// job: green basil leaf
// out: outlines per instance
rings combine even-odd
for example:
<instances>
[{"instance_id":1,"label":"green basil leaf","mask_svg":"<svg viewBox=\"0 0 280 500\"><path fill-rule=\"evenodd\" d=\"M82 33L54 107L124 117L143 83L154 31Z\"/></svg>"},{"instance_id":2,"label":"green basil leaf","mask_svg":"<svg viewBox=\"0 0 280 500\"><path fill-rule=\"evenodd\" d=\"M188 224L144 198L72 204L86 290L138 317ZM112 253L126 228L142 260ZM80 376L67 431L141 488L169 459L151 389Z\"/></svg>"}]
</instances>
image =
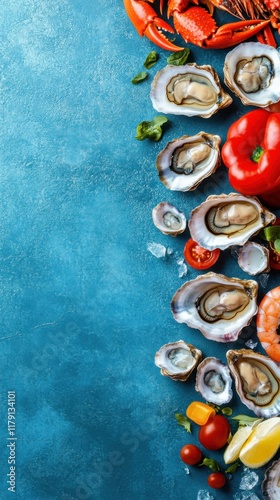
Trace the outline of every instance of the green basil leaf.
<instances>
[{"instance_id":1,"label":"green basil leaf","mask_svg":"<svg viewBox=\"0 0 280 500\"><path fill-rule=\"evenodd\" d=\"M137 127L136 132L136 139L141 141L148 138L153 141L157 141L161 138L162 134L162 125L168 121L167 117L162 116L158 115L160 116L156 116L153 120L149 121L144 121L140 123Z\"/></svg>"},{"instance_id":2,"label":"green basil leaf","mask_svg":"<svg viewBox=\"0 0 280 500\"><path fill-rule=\"evenodd\" d=\"M218 463L213 459L205 458L201 464L198 465L200 466L204 465L208 467L213 471L216 472L216 471L220 471L220 467Z\"/></svg>"},{"instance_id":3,"label":"green basil leaf","mask_svg":"<svg viewBox=\"0 0 280 500\"><path fill-rule=\"evenodd\" d=\"M146 72L141 72L136 75L135 76L131 81L133 84L137 84L146 79L148 75L148 73Z\"/></svg>"},{"instance_id":4,"label":"green basil leaf","mask_svg":"<svg viewBox=\"0 0 280 500\"><path fill-rule=\"evenodd\" d=\"M158 61L159 56L155 51L151 51L148 55L144 63L144 67L147 69L150 69L155 63L156 65L157 59Z\"/></svg>"},{"instance_id":5,"label":"green basil leaf","mask_svg":"<svg viewBox=\"0 0 280 500\"><path fill-rule=\"evenodd\" d=\"M274 248L277 253L280 253L280 238L277 238L274 242Z\"/></svg>"},{"instance_id":6,"label":"green basil leaf","mask_svg":"<svg viewBox=\"0 0 280 500\"><path fill-rule=\"evenodd\" d=\"M190 49L188 48L186 48L182 50L177 52L172 53L167 59L167 63L171 65L175 65L177 66L185 64L188 58L190 53Z\"/></svg>"},{"instance_id":7,"label":"green basil leaf","mask_svg":"<svg viewBox=\"0 0 280 500\"><path fill-rule=\"evenodd\" d=\"M236 472L237 468L241 465L240 464L238 461L234 463L229 466L225 471L225 473L230 473L228 474Z\"/></svg>"},{"instance_id":8,"label":"green basil leaf","mask_svg":"<svg viewBox=\"0 0 280 500\"><path fill-rule=\"evenodd\" d=\"M221 410L223 414L227 416L231 416L233 412L233 411L230 407L226 407Z\"/></svg>"},{"instance_id":9,"label":"green basil leaf","mask_svg":"<svg viewBox=\"0 0 280 500\"><path fill-rule=\"evenodd\" d=\"M267 241L275 241L278 239L280 239L280 226L278 225L274 225L276 226L270 226L263 228L261 232L260 231L260 236Z\"/></svg>"},{"instance_id":10,"label":"green basil leaf","mask_svg":"<svg viewBox=\"0 0 280 500\"><path fill-rule=\"evenodd\" d=\"M184 427L184 428L187 432L191 433L191 423L189 419L185 416L183 414L177 413L176 412L175 417L176 419L178 424Z\"/></svg>"},{"instance_id":11,"label":"green basil leaf","mask_svg":"<svg viewBox=\"0 0 280 500\"><path fill-rule=\"evenodd\" d=\"M253 417L252 417L245 415L241 414L234 417L232 417L232 419L238 421L239 425L240 426L244 426L253 424L256 421L261 419Z\"/></svg>"}]
</instances>

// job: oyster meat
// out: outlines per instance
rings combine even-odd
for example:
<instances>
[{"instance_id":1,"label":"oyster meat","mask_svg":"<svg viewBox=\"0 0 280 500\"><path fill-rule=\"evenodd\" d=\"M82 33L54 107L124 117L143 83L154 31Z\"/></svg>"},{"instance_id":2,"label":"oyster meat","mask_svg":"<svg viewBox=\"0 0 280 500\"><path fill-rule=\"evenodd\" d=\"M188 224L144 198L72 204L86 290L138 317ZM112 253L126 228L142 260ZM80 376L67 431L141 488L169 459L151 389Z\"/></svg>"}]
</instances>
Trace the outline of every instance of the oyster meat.
<instances>
[{"instance_id":1,"label":"oyster meat","mask_svg":"<svg viewBox=\"0 0 280 500\"><path fill-rule=\"evenodd\" d=\"M257 300L258 283L252 280L241 280L237 278L231 278L215 273L209 272L185 283L174 295L171 302L171 309L175 320L180 323L186 323L188 326L199 329L206 338L220 342L227 342L236 340L241 329L248 324L257 311Z\"/></svg>"},{"instance_id":2,"label":"oyster meat","mask_svg":"<svg viewBox=\"0 0 280 500\"><path fill-rule=\"evenodd\" d=\"M174 380L185 381L187 380L202 358L202 352L191 344L187 343L180 339L179 341L163 345L155 356L155 363L161 370L161 374L169 377Z\"/></svg>"},{"instance_id":3,"label":"oyster meat","mask_svg":"<svg viewBox=\"0 0 280 500\"><path fill-rule=\"evenodd\" d=\"M232 388L232 379L228 367L216 357L207 357L198 365L196 375L196 383L195 388L202 396L207 401L219 405L227 403L231 400L233 395Z\"/></svg>"},{"instance_id":4,"label":"oyster meat","mask_svg":"<svg viewBox=\"0 0 280 500\"><path fill-rule=\"evenodd\" d=\"M209 117L220 109L230 105L233 99L222 89L217 72L210 65L197 66L195 63L179 66L168 65L157 73L153 81L150 96L154 109L160 112L174 114L178 115Z\"/></svg>"},{"instance_id":5,"label":"oyster meat","mask_svg":"<svg viewBox=\"0 0 280 500\"><path fill-rule=\"evenodd\" d=\"M185 231L187 222L184 213L179 210L173 205L167 202L160 202L152 211L152 218L155 225L163 234L175 236L179 235Z\"/></svg>"},{"instance_id":6,"label":"oyster meat","mask_svg":"<svg viewBox=\"0 0 280 500\"><path fill-rule=\"evenodd\" d=\"M264 478L262 485L262 491L264 500L279 500L280 496L280 459L273 462L271 466L266 470Z\"/></svg>"},{"instance_id":7,"label":"oyster meat","mask_svg":"<svg viewBox=\"0 0 280 500\"><path fill-rule=\"evenodd\" d=\"M156 160L156 164L160 179L168 189L176 191L187 191L195 189L205 178L212 174L221 163L220 150L221 137L203 132L200 132L193 136L186 135L168 143L164 149L159 153Z\"/></svg>"},{"instance_id":8,"label":"oyster meat","mask_svg":"<svg viewBox=\"0 0 280 500\"><path fill-rule=\"evenodd\" d=\"M264 246L252 241L247 241L240 249L238 253L238 263L242 270L246 272L251 275L255 275L264 272L269 272L270 268L269 263L269 250Z\"/></svg>"},{"instance_id":9,"label":"oyster meat","mask_svg":"<svg viewBox=\"0 0 280 500\"><path fill-rule=\"evenodd\" d=\"M280 88L279 84L280 70L280 63L279 52L271 46L256 42L248 42L239 45L229 52L225 58L224 71L224 77L226 85L239 97L244 105L251 105L261 107L266 107L280 100Z\"/></svg>"},{"instance_id":10,"label":"oyster meat","mask_svg":"<svg viewBox=\"0 0 280 500\"><path fill-rule=\"evenodd\" d=\"M223 250L233 245L243 245L250 237L259 232L261 228L275 221L276 217L273 213L268 211L259 201L256 197L245 196L235 193L228 194L211 195L199 206L192 211L189 220L189 228L192 239L198 243L201 247L211 250L218 248Z\"/></svg>"},{"instance_id":11,"label":"oyster meat","mask_svg":"<svg viewBox=\"0 0 280 500\"><path fill-rule=\"evenodd\" d=\"M228 365L235 382L236 390L242 402L259 417L264 418L274 417L280 415L280 367L268 357L251 350L242 349L240 350L229 350L226 354Z\"/></svg>"}]
</instances>

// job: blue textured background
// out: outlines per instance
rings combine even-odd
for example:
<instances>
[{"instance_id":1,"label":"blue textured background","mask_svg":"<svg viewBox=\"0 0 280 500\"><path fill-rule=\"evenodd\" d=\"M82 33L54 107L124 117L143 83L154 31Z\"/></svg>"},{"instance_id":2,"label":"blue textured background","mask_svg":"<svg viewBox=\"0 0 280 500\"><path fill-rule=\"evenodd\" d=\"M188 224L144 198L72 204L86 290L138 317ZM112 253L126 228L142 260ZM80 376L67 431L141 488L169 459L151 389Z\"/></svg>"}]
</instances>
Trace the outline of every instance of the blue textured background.
<instances>
[{"instance_id":1,"label":"blue textured background","mask_svg":"<svg viewBox=\"0 0 280 500\"><path fill-rule=\"evenodd\" d=\"M184 384L162 377L154 362L155 352L165 343L183 338L202 349L204 356L218 355L224 361L227 348L241 348L255 329L246 330L233 346L206 341L199 332L174 322L170 309L171 297L183 282L179 277L175 254L181 255L189 232L175 239L161 234L152 224L151 209L162 200L170 201L187 214L210 194L231 191L223 168L193 193L170 193L159 180L155 166L155 157L168 140L202 130L219 134L224 141L229 123L246 111L236 99L230 107L207 120L201 118L171 117L160 143L140 142L134 139L137 123L155 116L149 97L150 84L156 71L166 65L167 53L158 49L160 60L149 72L149 79L136 87L131 84L131 78L142 69L146 56L155 47L146 39L140 39L127 18L121 1L83 0L5 0L1 6L1 68L0 235L0 307L1 315L0 358L0 447L0 498L7 499L14 495L7 490L8 457L7 391L16 390L16 498L20 500L133 500L154 500L196 499L198 490L205 489L209 469L193 468L188 476L179 457L179 450L187 442L196 442L197 428L191 436L175 423L174 413L183 412L190 401L201 398L194 390L194 375ZM190 61L213 64L222 79L222 66L226 51L209 52L193 47ZM214 270L233 276L246 277L229 251L225 251ZM174 255L159 261L146 249L149 240L173 248ZM241 468L223 491L210 491L216 499L232 498L240 485ZM279 282L279 274L271 272L267 289L260 287L260 296ZM232 404L235 412L251 414L234 396ZM260 480L254 491L259 495L264 470L259 470ZM195 278L200 273L189 268L187 279ZM210 453L222 464L221 453Z\"/></svg>"}]
</instances>

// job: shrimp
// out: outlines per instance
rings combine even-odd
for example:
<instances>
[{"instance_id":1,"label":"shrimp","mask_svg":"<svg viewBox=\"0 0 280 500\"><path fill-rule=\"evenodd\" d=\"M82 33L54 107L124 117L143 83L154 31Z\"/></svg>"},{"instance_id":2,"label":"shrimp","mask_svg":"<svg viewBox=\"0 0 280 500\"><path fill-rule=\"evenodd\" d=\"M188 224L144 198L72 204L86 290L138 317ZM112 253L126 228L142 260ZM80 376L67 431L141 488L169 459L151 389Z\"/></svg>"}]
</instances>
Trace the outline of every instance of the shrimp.
<instances>
[{"instance_id":1,"label":"shrimp","mask_svg":"<svg viewBox=\"0 0 280 500\"><path fill-rule=\"evenodd\" d=\"M277 330L280 323L280 285L267 293L260 303L256 321L257 331L257 336L266 352L275 362L280 362L280 336Z\"/></svg>"}]
</instances>

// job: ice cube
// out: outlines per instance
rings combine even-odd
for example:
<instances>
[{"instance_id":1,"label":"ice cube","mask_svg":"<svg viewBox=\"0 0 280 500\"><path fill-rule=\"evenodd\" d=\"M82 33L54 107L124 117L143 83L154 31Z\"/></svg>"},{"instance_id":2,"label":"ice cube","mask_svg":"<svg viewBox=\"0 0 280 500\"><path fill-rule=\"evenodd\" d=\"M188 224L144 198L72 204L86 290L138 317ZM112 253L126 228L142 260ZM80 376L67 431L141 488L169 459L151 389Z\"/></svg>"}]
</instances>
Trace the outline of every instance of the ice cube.
<instances>
[{"instance_id":1,"label":"ice cube","mask_svg":"<svg viewBox=\"0 0 280 500\"><path fill-rule=\"evenodd\" d=\"M233 495L233 500L260 500L258 496L253 492L249 491L245 492L238 492Z\"/></svg>"},{"instance_id":2,"label":"ice cube","mask_svg":"<svg viewBox=\"0 0 280 500\"><path fill-rule=\"evenodd\" d=\"M259 477L257 473L249 469L245 469L243 473L242 472L240 487L241 490L250 490L254 488L258 482L259 481Z\"/></svg>"},{"instance_id":3,"label":"ice cube","mask_svg":"<svg viewBox=\"0 0 280 500\"><path fill-rule=\"evenodd\" d=\"M157 258L162 258L166 256L167 250L165 246L159 243L152 242L148 242L147 245L147 249Z\"/></svg>"},{"instance_id":4,"label":"ice cube","mask_svg":"<svg viewBox=\"0 0 280 500\"><path fill-rule=\"evenodd\" d=\"M266 288L268 283L269 277L269 273L262 273L259 277L259 283L262 288Z\"/></svg>"},{"instance_id":5,"label":"ice cube","mask_svg":"<svg viewBox=\"0 0 280 500\"><path fill-rule=\"evenodd\" d=\"M253 349L257 346L258 342L255 342L251 339L249 339L249 340L245 342L245 344L248 348Z\"/></svg>"},{"instance_id":6,"label":"ice cube","mask_svg":"<svg viewBox=\"0 0 280 500\"><path fill-rule=\"evenodd\" d=\"M188 271L187 265L183 262L184 263L179 264L178 270L178 274L179 278L182 278L186 276Z\"/></svg>"},{"instance_id":7,"label":"ice cube","mask_svg":"<svg viewBox=\"0 0 280 500\"><path fill-rule=\"evenodd\" d=\"M197 500L214 500L214 497L206 490L199 490L197 496Z\"/></svg>"},{"instance_id":8,"label":"ice cube","mask_svg":"<svg viewBox=\"0 0 280 500\"><path fill-rule=\"evenodd\" d=\"M187 475L191 474L190 473L190 471L189 467L185 466L184 469Z\"/></svg>"}]
</instances>

